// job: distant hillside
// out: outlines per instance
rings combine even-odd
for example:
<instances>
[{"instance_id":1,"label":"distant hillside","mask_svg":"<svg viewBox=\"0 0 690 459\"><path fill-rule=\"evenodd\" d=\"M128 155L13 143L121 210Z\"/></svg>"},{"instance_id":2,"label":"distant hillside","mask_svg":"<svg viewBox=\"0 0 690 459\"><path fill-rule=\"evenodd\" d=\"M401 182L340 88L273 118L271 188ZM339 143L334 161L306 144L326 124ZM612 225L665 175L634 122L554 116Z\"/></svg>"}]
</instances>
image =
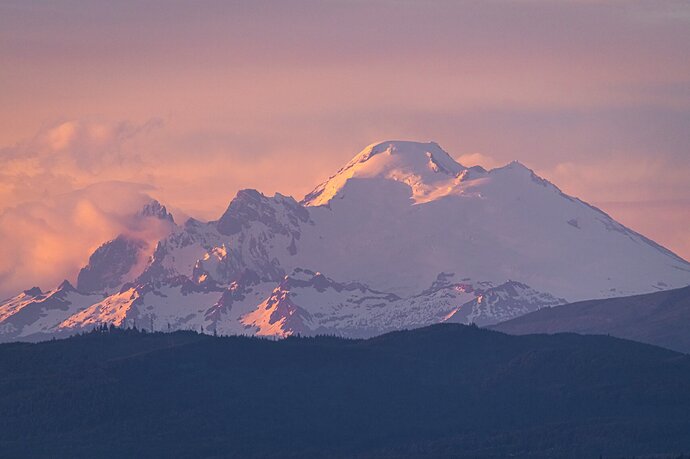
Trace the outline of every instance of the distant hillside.
<instances>
[{"instance_id":1,"label":"distant hillside","mask_svg":"<svg viewBox=\"0 0 690 459\"><path fill-rule=\"evenodd\" d=\"M524 334L570 332L585 334L604 334L652 344L690 354L690 287L627 297L579 302L551 308L545 308L491 327L502 332L520 335Z\"/></svg>"},{"instance_id":2,"label":"distant hillside","mask_svg":"<svg viewBox=\"0 0 690 459\"><path fill-rule=\"evenodd\" d=\"M0 346L0 456L7 457L425 457L637 457L690 452L690 357L660 348L604 336L538 335L518 337L461 325L447 324L409 331L396 332L367 340L346 340L335 338L289 338L278 342L252 338L219 338L187 332L145 334L133 331L104 332L37 344L14 343Z\"/></svg>"}]
</instances>

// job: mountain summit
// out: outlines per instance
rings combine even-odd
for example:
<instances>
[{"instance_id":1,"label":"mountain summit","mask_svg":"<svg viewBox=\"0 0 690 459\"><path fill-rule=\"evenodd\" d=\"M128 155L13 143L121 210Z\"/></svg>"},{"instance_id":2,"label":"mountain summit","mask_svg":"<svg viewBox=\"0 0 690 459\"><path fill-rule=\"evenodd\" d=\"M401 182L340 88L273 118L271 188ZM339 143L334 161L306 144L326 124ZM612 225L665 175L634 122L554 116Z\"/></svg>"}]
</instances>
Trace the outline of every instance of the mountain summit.
<instances>
[{"instance_id":1,"label":"mountain summit","mask_svg":"<svg viewBox=\"0 0 690 459\"><path fill-rule=\"evenodd\" d=\"M437 190L452 188L460 176L467 168L458 163L435 142L423 143L404 141L388 141L370 145L352 159L347 165L305 197L303 204L313 206L324 205L339 194L349 179L367 179L382 178L401 182L409 185L416 201L424 201Z\"/></svg>"},{"instance_id":2,"label":"mountain summit","mask_svg":"<svg viewBox=\"0 0 690 459\"><path fill-rule=\"evenodd\" d=\"M74 292L29 290L0 304L0 339L36 339L69 334L101 324L147 324L155 329L203 329L217 332L282 336L293 334L331 333L357 337L448 321L488 325L546 307L586 299L630 295L690 285L690 263L616 221L602 211L568 195L517 161L491 170L461 165L435 143L389 141L370 145L300 202L285 195L266 196L255 190L240 190L218 221L204 222L191 219L181 226L174 223L161 204L150 207L155 218L142 220L154 224L163 218L171 228L168 235L157 242L150 258L141 263L140 250L124 240L112 240L95 252Z\"/></svg>"}]
</instances>

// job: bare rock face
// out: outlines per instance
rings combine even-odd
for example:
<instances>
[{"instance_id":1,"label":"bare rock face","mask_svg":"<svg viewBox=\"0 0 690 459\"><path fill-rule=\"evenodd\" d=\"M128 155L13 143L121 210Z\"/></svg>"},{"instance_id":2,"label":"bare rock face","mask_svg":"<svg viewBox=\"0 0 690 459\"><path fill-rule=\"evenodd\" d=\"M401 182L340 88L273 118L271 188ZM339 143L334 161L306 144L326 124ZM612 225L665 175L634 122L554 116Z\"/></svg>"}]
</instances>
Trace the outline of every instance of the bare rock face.
<instances>
[{"instance_id":1,"label":"bare rock face","mask_svg":"<svg viewBox=\"0 0 690 459\"><path fill-rule=\"evenodd\" d=\"M143 207L140 213L141 217L151 217L167 221L171 223L175 223L174 222L173 216L167 211L166 207L162 205L156 200L152 200Z\"/></svg>"},{"instance_id":2,"label":"bare rock face","mask_svg":"<svg viewBox=\"0 0 690 459\"><path fill-rule=\"evenodd\" d=\"M90 256L88 264L80 270L77 281L77 289L85 293L102 292L112 292L118 289L125 282L131 281L137 273L132 272L133 268L148 255L149 243L138 237L121 234L114 239L103 244ZM171 232L175 227L173 216L156 200L150 200L134 217L142 228L165 228Z\"/></svg>"},{"instance_id":3,"label":"bare rock face","mask_svg":"<svg viewBox=\"0 0 690 459\"><path fill-rule=\"evenodd\" d=\"M123 279L136 264L141 251L147 247L147 243L141 240L129 238L121 235L99 247L91 256L87 265L80 270L77 281L77 290L84 292L102 292L117 288L123 283Z\"/></svg>"}]
</instances>

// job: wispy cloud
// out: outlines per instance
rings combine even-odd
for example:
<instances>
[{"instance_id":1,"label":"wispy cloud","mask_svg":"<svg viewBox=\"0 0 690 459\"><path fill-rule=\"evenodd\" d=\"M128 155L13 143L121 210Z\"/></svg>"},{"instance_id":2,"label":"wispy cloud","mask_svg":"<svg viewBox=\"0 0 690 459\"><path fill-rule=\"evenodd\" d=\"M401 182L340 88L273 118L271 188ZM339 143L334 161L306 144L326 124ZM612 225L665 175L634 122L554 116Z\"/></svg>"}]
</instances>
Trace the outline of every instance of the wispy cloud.
<instances>
[{"instance_id":1,"label":"wispy cloud","mask_svg":"<svg viewBox=\"0 0 690 459\"><path fill-rule=\"evenodd\" d=\"M0 213L0 268L0 297L5 297L34 285L49 289L65 278L74 281L79 270L87 261L92 251L104 242L120 234L127 234L152 242L163 236L165 232L164 226L155 221L143 226L135 216L143 205L151 199L147 194L150 188L143 185L124 182L103 182L85 188L48 197L39 201L28 201L7 209Z\"/></svg>"}]
</instances>

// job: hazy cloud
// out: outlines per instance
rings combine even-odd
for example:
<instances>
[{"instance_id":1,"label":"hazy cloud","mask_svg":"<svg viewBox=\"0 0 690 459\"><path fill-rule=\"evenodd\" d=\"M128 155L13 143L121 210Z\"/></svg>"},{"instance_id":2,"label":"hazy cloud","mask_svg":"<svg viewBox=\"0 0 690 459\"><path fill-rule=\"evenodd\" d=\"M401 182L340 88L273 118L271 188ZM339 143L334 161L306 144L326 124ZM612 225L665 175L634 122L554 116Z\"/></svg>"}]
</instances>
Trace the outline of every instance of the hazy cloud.
<instances>
[{"instance_id":1,"label":"hazy cloud","mask_svg":"<svg viewBox=\"0 0 690 459\"><path fill-rule=\"evenodd\" d=\"M143 161L140 151L130 144L134 139L162 126L162 121L155 119L139 125L123 122L98 121L91 119L65 121L44 127L28 140L24 140L13 146L0 149L0 211L6 208L20 203L49 197L101 181L117 179L132 180L131 171L141 168Z\"/></svg>"},{"instance_id":2,"label":"hazy cloud","mask_svg":"<svg viewBox=\"0 0 690 459\"><path fill-rule=\"evenodd\" d=\"M122 233L152 242L163 236L165 232L164 224L151 219L145 226L135 215L151 198L146 194L148 186L123 182L104 182L78 190L49 197L40 201L25 202L14 207L8 208L0 213L0 262L0 297L4 298L34 285L44 288L52 288L66 278L74 282L79 269L87 262L90 254L104 242Z\"/></svg>"}]
</instances>

